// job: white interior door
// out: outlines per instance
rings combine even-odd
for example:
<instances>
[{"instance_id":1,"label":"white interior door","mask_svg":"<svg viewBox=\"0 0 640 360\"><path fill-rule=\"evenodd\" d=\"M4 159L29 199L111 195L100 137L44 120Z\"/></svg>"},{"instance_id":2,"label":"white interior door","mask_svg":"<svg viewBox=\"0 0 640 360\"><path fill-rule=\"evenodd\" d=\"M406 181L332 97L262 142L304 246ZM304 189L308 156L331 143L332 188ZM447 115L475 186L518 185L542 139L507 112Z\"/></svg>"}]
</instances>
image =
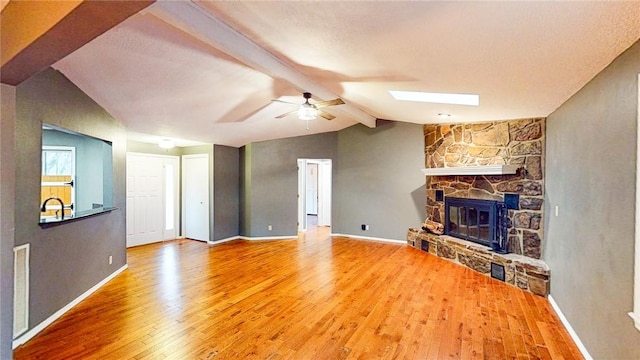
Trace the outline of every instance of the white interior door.
<instances>
[{"instance_id":1,"label":"white interior door","mask_svg":"<svg viewBox=\"0 0 640 360\"><path fill-rule=\"evenodd\" d=\"M307 177L306 178L306 214L311 215L318 215L318 163L307 163L306 172Z\"/></svg>"},{"instance_id":2,"label":"white interior door","mask_svg":"<svg viewBox=\"0 0 640 360\"><path fill-rule=\"evenodd\" d=\"M163 167L161 158L142 154L127 154L126 210L127 247L136 246L156 242L163 240L163 188L162 183Z\"/></svg>"},{"instance_id":3,"label":"white interior door","mask_svg":"<svg viewBox=\"0 0 640 360\"><path fill-rule=\"evenodd\" d=\"M183 169L182 174L183 214L183 234L187 238L204 241L209 241L209 158L208 154L199 154L195 155L184 155L182 158Z\"/></svg>"}]
</instances>

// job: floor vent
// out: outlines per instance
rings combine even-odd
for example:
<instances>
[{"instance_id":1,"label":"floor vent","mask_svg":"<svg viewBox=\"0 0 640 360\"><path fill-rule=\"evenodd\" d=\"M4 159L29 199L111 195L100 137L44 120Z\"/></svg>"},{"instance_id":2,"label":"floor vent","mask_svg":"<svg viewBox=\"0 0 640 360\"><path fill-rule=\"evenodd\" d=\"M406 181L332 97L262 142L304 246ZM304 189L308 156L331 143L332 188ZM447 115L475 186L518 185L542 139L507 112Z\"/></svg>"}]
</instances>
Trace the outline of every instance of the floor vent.
<instances>
[{"instance_id":1,"label":"floor vent","mask_svg":"<svg viewBox=\"0 0 640 360\"><path fill-rule=\"evenodd\" d=\"M491 263L491 277L495 279L497 279L504 282L505 280L505 269L504 265L499 264L492 262Z\"/></svg>"},{"instance_id":2,"label":"floor vent","mask_svg":"<svg viewBox=\"0 0 640 360\"><path fill-rule=\"evenodd\" d=\"M29 307L28 309L29 300L29 244L14 247L14 312L13 335L14 340L28 329L29 315Z\"/></svg>"}]
</instances>

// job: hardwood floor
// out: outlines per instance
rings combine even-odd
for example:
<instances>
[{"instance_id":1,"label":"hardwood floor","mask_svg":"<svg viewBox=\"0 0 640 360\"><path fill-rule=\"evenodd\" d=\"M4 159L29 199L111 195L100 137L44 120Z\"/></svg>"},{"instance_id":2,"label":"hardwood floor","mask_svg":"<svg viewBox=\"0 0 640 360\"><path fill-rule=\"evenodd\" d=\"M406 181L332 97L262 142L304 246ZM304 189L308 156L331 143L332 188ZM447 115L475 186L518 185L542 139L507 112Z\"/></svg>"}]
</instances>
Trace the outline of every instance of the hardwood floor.
<instances>
[{"instance_id":1,"label":"hardwood floor","mask_svg":"<svg viewBox=\"0 0 640 360\"><path fill-rule=\"evenodd\" d=\"M581 359L580 353L546 300L405 245L329 237L325 227L292 240L252 242L236 241L213 246L191 240L178 240L128 249L129 268L13 353L16 359L414 359Z\"/></svg>"}]
</instances>

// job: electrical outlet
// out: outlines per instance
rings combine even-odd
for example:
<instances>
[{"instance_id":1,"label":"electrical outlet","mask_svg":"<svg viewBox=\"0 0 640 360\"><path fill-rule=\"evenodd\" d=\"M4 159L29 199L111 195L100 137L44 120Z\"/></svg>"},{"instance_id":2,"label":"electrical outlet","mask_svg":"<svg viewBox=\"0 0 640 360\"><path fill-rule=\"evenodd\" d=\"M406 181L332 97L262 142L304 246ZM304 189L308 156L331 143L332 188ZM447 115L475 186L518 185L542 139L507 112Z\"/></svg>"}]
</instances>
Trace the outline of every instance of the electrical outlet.
<instances>
[{"instance_id":1,"label":"electrical outlet","mask_svg":"<svg viewBox=\"0 0 640 360\"><path fill-rule=\"evenodd\" d=\"M113 263L113 259L111 255L110 255L108 259L109 266L110 265Z\"/></svg>"},{"instance_id":2,"label":"electrical outlet","mask_svg":"<svg viewBox=\"0 0 640 360\"><path fill-rule=\"evenodd\" d=\"M365 224L362 224L361 226L361 230L364 231L369 230L369 225Z\"/></svg>"},{"instance_id":3,"label":"electrical outlet","mask_svg":"<svg viewBox=\"0 0 640 360\"><path fill-rule=\"evenodd\" d=\"M268 231L272 231L273 228L272 225L268 225Z\"/></svg>"},{"instance_id":4,"label":"electrical outlet","mask_svg":"<svg viewBox=\"0 0 640 360\"><path fill-rule=\"evenodd\" d=\"M369 230L369 225L366 225L365 228L365 230Z\"/></svg>"}]
</instances>

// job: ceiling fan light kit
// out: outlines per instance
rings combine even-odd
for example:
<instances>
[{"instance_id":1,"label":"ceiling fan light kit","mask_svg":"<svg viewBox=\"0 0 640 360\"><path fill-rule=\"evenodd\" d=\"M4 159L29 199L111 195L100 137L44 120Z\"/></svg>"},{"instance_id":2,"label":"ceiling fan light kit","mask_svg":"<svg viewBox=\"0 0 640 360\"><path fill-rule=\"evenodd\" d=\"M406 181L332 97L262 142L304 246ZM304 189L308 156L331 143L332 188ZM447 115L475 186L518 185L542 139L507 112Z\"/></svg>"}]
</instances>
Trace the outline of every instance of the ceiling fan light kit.
<instances>
[{"instance_id":1,"label":"ceiling fan light kit","mask_svg":"<svg viewBox=\"0 0 640 360\"><path fill-rule=\"evenodd\" d=\"M306 103L301 105L297 112L298 119L303 120L312 120L316 119L318 114L318 110L316 108L309 104Z\"/></svg>"},{"instance_id":2,"label":"ceiling fan light kit","mask_svg":"<svg viewBox=\"0 0 640 360\"><path fill-rule=\"evenodd\" d=\"M323 111L318 109L326 107L338 105L345 104L343 100L339 98L332 100L319 102L313 104L309 102L310 97L311 99L312 94L308 92L304 92L303 97L305 98L305 102L299 105L298 109L296 110L285 113L278 116L275 118L282 118L294 113L297 114L298 119L305 121L313 120L320 116L328 120L333 120L335 116ZM279 100L272 100L272 101L285 103L292 104L285 101Z\"/></svg>"}]
</instances>

